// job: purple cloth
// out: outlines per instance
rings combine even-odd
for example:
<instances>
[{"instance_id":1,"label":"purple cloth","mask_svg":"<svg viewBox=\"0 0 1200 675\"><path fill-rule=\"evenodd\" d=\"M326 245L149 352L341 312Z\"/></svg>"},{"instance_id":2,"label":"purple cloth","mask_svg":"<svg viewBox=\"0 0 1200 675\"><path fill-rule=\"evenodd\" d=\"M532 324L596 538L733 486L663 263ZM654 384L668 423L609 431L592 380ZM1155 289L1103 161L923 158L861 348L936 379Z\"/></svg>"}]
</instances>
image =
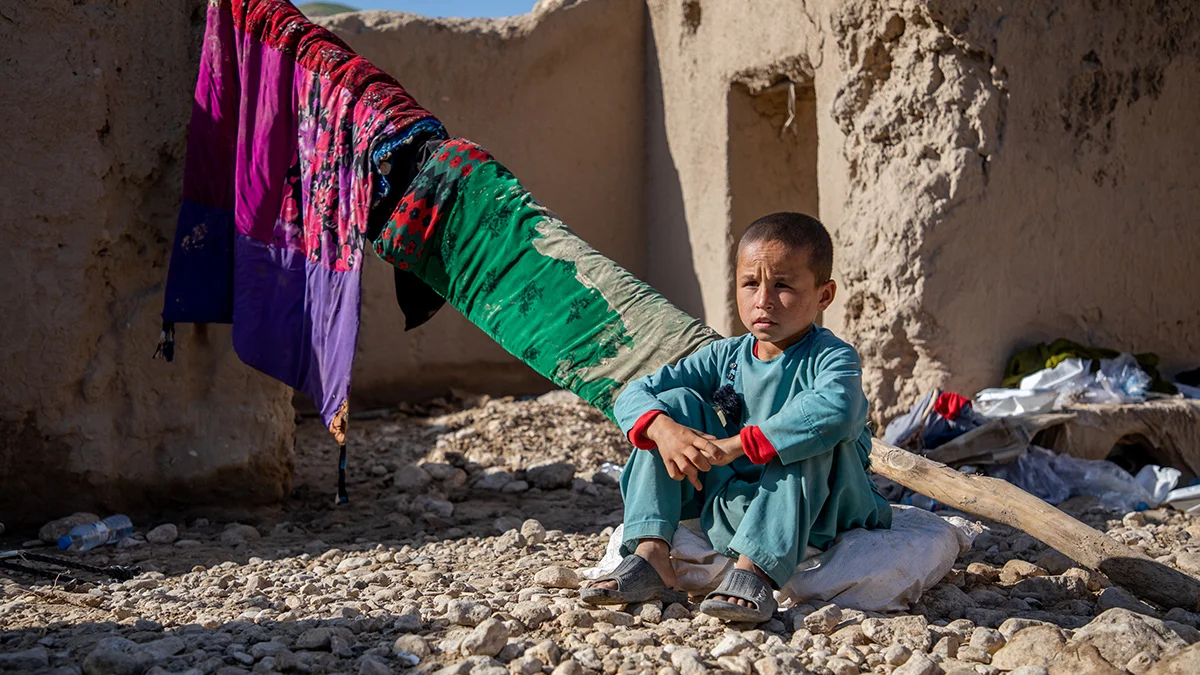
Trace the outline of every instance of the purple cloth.
<instances>
[{"instance_id":1,"label":"purple cloth","mask_svg":"<svg viewBox=\"0 0 1200 675\"><path fill-rule=\"evenodd\" d=\"M163 324L182 322L233 323L233 344L242 361L306 393L320 409L324 423L343 442L351 371L359 326L361 275L370 210L388 187L379 174L372 153L445 135L441 125L390 77L359 56L326 30L309 22L286 0L225 0L209 3L205 37L189 132L184 193L167 280Z\"/></svg>"}]
</instances>

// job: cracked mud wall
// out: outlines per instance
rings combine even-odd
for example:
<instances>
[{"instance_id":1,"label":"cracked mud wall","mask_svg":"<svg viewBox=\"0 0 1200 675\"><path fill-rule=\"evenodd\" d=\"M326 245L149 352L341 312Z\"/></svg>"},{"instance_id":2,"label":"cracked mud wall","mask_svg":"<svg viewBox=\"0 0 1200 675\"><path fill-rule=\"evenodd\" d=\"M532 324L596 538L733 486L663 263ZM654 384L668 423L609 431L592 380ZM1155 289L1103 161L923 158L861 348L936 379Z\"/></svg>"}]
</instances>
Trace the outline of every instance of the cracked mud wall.
<instances>
[{"instance_id":1,"label":"cracked mud wall","mask_svg":"<svg viewBox=\"0 0 1200 675\"><path fill-rule=\"evenodd\" d=\"M869 393L882 417L899 413L928 387L938 385L969 394L998 382L1005 361L1017 347L1057 337L1163 356L1166 373L1193 366L1200 349L1200 280L1193 268L1200 251L1196 227L1200 188L1194 169L1200 159L1200 129L1194 113L1200 100L1200 17L1190 2L1017 2L998 5L966 0L843 3L830 13L830 36L842 74L832 105L847 165L845 197L836 232L844 286L833 320L865 355Z\"/></svg>"},{"instance_id":2,"label":"cracked mud wall","mask_svg":"<svg viewBox=\"0 0 1200 675\"><path fill-rule=\"evenodd\" d=\"M1200 251L1196 227L1200 188L1194 169L1200 157L1200 128L1193 112L1200 101L1197 10L1184 0L1124 4L1115 0L1004 3L1003 7L971 0L750 1L736 4L702 0L650 0L647 68L648 170L649 281L677 303L729 335L740 330L728 296L729 251L755 209L737 198L747 184L768 184L744 157L770 153L770 145L740 133L747 106L733 104L742 83L756 99L789 79L813 91L818 214L834 235L839 296L823 322L858 346L865 363L865 382L877 420L893 417L933 385L970 393L997 383L1004 364L1015 348L1058 337L1162 355L1167 373L1191 366L1200 350L1200 278L1190 270ZM807 187L791 190L798 203Z\"/></svg>"},{"instance_id":3,"label":"cracked mud wall","mask_svg":"<svg viewBox=\"0 0 1200 675\"><path fill-rule=\"evenodd\" d=\"M476 140L514 172L542 204L554 210L569 227L597 249L643 279L647 268L647 236L642 215L645 164L643 75L645 49L641 0L572 1L546 0L529 14L501 19L434 19L400 12L372 11L332 17L321 21L372 62L396 77L420 102L442 120L451 134ZM428 324L407 334L394 298L391 267L373 258L365 270L362 328L354 375L353 397L357 406L394 405L397 400L440 394L453 387L494 394L546 392L553 385L507 353L452 308L446 307Z\"/></svg>"},{"instance_id":4,"label":"cracked mud wall","mask_svg":"<svg viewBox=\"0 0 1200 675\"><path fill-rule=\"evenodd\" d=\"M7 165L0 173L0 241L6 277L0 289L0 520L13 527L77 511L132 513L173 504L234 506L278 501L289 492L294 428L289 389L241 364L231 348L228 326L182 327L174 364L150 360L159 335L163 280L179 202L185 137L203 27L203 1L137 3L117 0L84 3L52 0L0 5L0 61L3 65L0 146Z\"/></svg>"},{"instance_id":5,"label":"cracked mud wall","mask_svg":"<svg viewBox=\"0 0 1200 675\"><path fill-rule=\"evenodd\" d=\"M817 196L784 197L756 206L753 187L782 165L793 164L774 155L756 167L749 154L770 151L759 128L780 123L774 85L794 81L803 95L818 86L815 115L809 110L800 137L815 143L811 120L821 118L818 67L823 56L819 17L802 3L785 0L750 0L735 3L710 0L650 0L646 3L649 23L646 78L647 172L646 220L649 233L648 282L684 310L700 316L724 335L740 332L732 295L732 250L735 231L782 203L812 204ZM783 142L780 153L797 155L813 166L802 169L821 176L824 159L809 148L784 148L797 142ZM799 180L802 192L810 189L810 180ZM777 187L789 181L770 179ZM744 97L758 101L748 105Z\"/></svg>"}]
</instances>

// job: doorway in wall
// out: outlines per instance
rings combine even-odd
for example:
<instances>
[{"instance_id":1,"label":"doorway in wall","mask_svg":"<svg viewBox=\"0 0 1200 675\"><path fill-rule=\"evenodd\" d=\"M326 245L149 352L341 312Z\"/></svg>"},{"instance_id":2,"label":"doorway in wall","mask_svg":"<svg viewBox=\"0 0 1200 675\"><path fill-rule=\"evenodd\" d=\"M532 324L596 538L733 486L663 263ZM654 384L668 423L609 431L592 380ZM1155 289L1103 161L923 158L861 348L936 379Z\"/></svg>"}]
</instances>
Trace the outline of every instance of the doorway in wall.
<instances>
[{"instance_id":1,"label":"doorway in wall","mask_svg":"<svg viewBox=\"0 0 1200 675\"><path fill-rule=\"evenodd\" d=\"M797 211L818 217L816 96L811 82L784 81L758 89L741 82L732 82L728 92L728 170L730 201L731 269L734 269L737 242L749 224L758 218L779 211ZM734 319L733 334L744 334L746 330L737 319L735 288L732 280L729 288L730 316Z\"/></svg>"}]
</instances>

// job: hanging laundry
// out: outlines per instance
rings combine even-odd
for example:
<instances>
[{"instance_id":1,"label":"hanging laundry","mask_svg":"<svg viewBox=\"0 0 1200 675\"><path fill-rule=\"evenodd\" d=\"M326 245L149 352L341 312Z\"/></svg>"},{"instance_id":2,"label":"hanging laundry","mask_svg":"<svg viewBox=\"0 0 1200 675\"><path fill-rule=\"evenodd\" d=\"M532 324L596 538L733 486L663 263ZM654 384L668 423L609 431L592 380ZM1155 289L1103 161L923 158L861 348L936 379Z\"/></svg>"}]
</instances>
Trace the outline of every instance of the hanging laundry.
<instances>
[{"instance_id":1,"label":"hanging laundry","mask_svg":"<svg viewBox=\"0 0 1200 675\"><path fill-rule=\"evenodd\" d=\"M436 147L374 242L376 254L397 268L412 272L513 355L559 386L572 391L611 418L613 401L628 382L678 360L720 336L716 332L671 305L665 298L578 238L550 211L538 203L519 181L484 149L466 139L433 142Z\"/></svg>"},{"instance_id":2,"label":"hanging laundry","mask_svg":"<svg viewBox=\"0 0 1200 675\"><path fill-rule=\"evenodd\" d=\"M612 417L612 403L627 382L688 355L720 335L671 305L665 298L578 238L481 147L464 139L448 140L444 128L391 78L357 55L328 31L308 22L286 0L213 0L210 5L185 170L185 191L168 278L161 354L170 357L175 322L232 322L236 352L247 363L303 391L316 402L326 426L344 444L351 367L358 332L362 254L367 245L396 268L397 293L410 327L426 320L445 299L519 359Z\"/></svg>"},{"instance_id":3,"label":"hanging laundry","mask_svg":"<svg viewBox=\"0 0 1200 675\"><path fill-rule=\"evenodd\" d=\"M415 102L395 80L359 56L332 33L309 22L285 0L210 0L189 134L182 204L167 278L162 353L170 359L175 322L233 323L233 344L241 360L303 392L315 402L328 429L343 444L352 364L358 335L363 257L369 232L385 214L373 213L371 207L396 200L419 164L426 141L447 136L440 122ZM420 322L428 318L442 300L430 293L407 295L418 303L404 309Z\"/></svg>"}]
</instances>

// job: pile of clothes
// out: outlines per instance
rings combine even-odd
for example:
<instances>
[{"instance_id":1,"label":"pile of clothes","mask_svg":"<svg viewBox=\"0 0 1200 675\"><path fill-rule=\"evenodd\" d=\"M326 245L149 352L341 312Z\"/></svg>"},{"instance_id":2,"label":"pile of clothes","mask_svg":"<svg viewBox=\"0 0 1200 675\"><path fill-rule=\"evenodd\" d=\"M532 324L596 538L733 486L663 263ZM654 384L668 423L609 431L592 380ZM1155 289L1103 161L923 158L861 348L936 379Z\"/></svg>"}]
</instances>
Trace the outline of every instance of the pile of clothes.
<instances>
[{"instance_id":1,"label":"pile of clothes","mask_svg":"<svg viewBox=\"0 0 1200 675\"><path fill-rule=\"evenodd\" d=\"M894 419L885 430L884 441L923 454L923 450L933 450L946 443L985 423L987 418L977 413L971 400L955 392L944 392L935 388L929 392L905 414Z\"/></svg>"},{"instance_id":2,"label":"pile of clothes","mask_svg":"<svg viewBox=\"0 0 1200 675\"><path fill-rule=\"evenodd\" d=\"M1179 391L1176 385L1166 381L1157 371L1158 357L1152 353L1133 355L1102 348L1086 347L1065 339L1060 339L1050 343L1043 343L1017 352L1007 365L1001 388L989 388L978 393L975 400L982 415L993 417L1058 410L1074 404L1117 404L1142 402L1155 395L1176 395Z\"/></svg>"},{"instance_id":3,"label":"pile of clothes","mask_svg":"<svg viewBox=\"0 0 1200 675\"><path fill-rule=\"evenodd\" d=\"M974 474L978 472L1004 479L1053 504L1081 495L1094 497L1114 510L1138 510L1193 498L1193 488L1175 488L1182 474L1178 469L1150 464L1125 468L1111 461L1082 459L1052 452L1033 443L1040 432L1073 419L1069 407L1084 404L1128 404L1176 394L1200 399L1200 370L1180 373L1175 384L1165 380L1157 370L1158 360L1154 354L1133 355L1100 348L1086 347L1065 339L1018 351L1007 366L1002 388L984 389L972 400L955 393L931 390L906 413L892 420L883 434L887 442ZM879 478L881 491L892 501L933 509L939 506L932 500Z\"/></svg>"}]
</instances>

